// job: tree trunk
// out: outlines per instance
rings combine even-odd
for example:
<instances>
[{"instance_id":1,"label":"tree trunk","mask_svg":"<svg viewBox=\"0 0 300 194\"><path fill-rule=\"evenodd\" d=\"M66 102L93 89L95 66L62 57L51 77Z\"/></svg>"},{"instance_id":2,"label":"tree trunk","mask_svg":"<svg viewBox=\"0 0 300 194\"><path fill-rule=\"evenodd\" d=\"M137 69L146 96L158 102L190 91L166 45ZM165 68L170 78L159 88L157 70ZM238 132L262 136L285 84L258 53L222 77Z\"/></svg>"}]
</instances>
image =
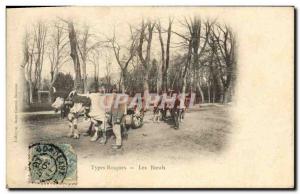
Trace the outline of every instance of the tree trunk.
<instances>
[{"instance_id":1,"label":"tree trunk","mask_svg":"<svg viewBox=\"0 0 300 194\"><path fill-rule=\"evenodd\" d=\"M149 72L147 69L144 73L144 81L143 88L144 86L144 91L148 91L149 93Z\"/></svg>"},{"instance_id":2,"label":"tree trunk","mask_svg":"<svg viewBox=\"0 0 300 194\"><path fill-rule=\"evenodd\" d=\"M22 84L22 88L21 88L23 100L22 104L23 103L25 105L30 105L29 96L29 92L28 83L25 77L25 67L26 63L22 68L23 73L22 74L20 79Z\"/></svg>"},{"instance_id":3,"label":"tree trunk","mask_svg":"<svg viewBox=\"0 0 300 194\"><path fill-rule=\"evenodd\" d=\"M187 82L186 77L188 73L190 67L192 50L192 43L190 39L189 43L189 47L187 56L187 60L185 65L182 77L183 81L182 88L182 93L185 93L186 89Z\"/></svg>"},{"instance_id":4,"label":"tree trunk","mask_svg":"<svg viewBox=\"0 0 300 194\"><path fill-rule=\"evenodd\" d=\"M224 103L224 88L221 84L220 90L221 96L220 94L219 101L220 103Z\"/></svg>"},{"instance_id":5,"label":"tree trunk","mask_svg":"<svg viewBox=\"0 0 300 194\"><path fill-rule=\"evenodd\" d=\"M231 96L232 98L231 93L231 88L232 90L231 86L227 87L224 88L223 101L222 103L227 103L231 101Z\"/></svg>"},{"instance_id":6,"label":"tree trunk","mask_svg":"<svg viewBox=\"0 0 300 194\"><path fill-rule=\"evenodd\" d=\"M165 81L164 76L165 72L164 74L165 70L165 52L163 40L162 36L161 27L159 23L158 30L160 43L161 49L161 73L159 75L159 79L161 79L161 87L162 91L165 91Z\"/></svg>"},{"instance_id":7,"label":"tree trunk","mask_svg":"<svg viewBox=\"0 0 300 194\"><path fill-rule=\"evenodd\" d=\"M30 59L29 71L28 78L29 76L28 80L29 94L29 106L33 101L33 86L31 74L32 74L32 66L33 60L32 53Z\"/></svg>"},{"instance_id":8,"label":"tree trunk","mask_svg":"<svg viewBox=\"0 0 300 194\"><path fill-rule=\"evenodd\" d=\"M31 81L27 82L29 83L29 104L32 104L33 102L33 85Z\"/></svg>"},{"instance_id":9,"label":"tree trunk","mask_svg":"<svg viewBox=\"0 0 300 194\"><path fill-rule=\"evenodd\" d=\"M172 22L169 18L169 23L167 35L166 50L166 52L165 51L164 44L163 42L161 29L160 22L158 28L160 44L161 48L161 65L162 63L161 72L161 80L162 80L161 84L161 88L164 92L167 90L168 86L167 74L169 66L170 56L170 46L171 34ZM166 57L165 55L166 54Z\"/></svg>"},{"instance_id":10,"label":"tree trunk","mask_svg":"<svg viewBox=\"0 0 300 194\"><path fill-rule=\"evenodd\" d=\"M120 81L121 85L120 83L121 87L120 85L121 89L121 91L124 95L125 91L125 82L127 74L126 75L126 70L122 69L121 72L121 83Z\"/></svg>"},{"instance_id":11,"label":"tree trunk","mask_svg":"<svg viewBox=\"0 0 300 194\"><path fill-rule=\"evenodd\" d=\"M84 93L87 93L87 83L86 68L86 59L81 59L83 60L82 65L82 70L83 76L82 74L83 83L83 87Z\"/></svg>"},{"instance_id":12,"label":"tree trunk","mask_svg":"<svg viewBox=\"0 0 300 194\"><path fill-rule=\"evenodd\" d=\"M144 87L144 97L147 100L149 92L149 74L151 54L151 49L153 30L155 25L153 23L149 22L145 25L144 21L142 21L142 25L139 39L138 54L141 62L143 66L144 72L143 89ZM146 50L146 55L144 58L143 53L143 47L144 41L145 39L147 43ZM145 30L147 29L148 33L148 39L146 36Z\"/></svg>"},{"instance_id":13,"label":"tree trunk","mask_svg":"<svg viewBox=\"0 0 300 194\"><path fill-rule=\"evenodd\" d=\"M81 75L80 63L77 50L77 39L76 34L73 23L71 22L68 23L69 34L70 46L71 50L71 54L70 55L72 59L74 64L75 78L75 84L74 82L75 89L81 92L83 92L82 84Z\"/></svg>"},{"instance_id":14,"label":"tree trunk","mask_svg":"<svg viewBox=\"0 0 300 194\"><path fill-rule=\"evenodd\" d=\"M208 99L208 103L211 103L211 90L210 92L211 88L210 83L208 83L207 86Z\"/></svg>"},{"instance_id":15,"label":"tree trunk","mask_svg":"<svg viewBox=\"0 0 300 194\"><path fill-rule=\"evenodd\" d=\"M216 95L215 88L213 91L213 103L215 103L215 99Z\"/></svg>"},{"instance_id":16,"label":"tree trunk","mask_svg":"<svg viewBox=\"0 0 300 194\"><path fill-rule=\"evenodd\" d=\"M97 74L97 67L95 63L94 66L94 81L97 82L98 81Z\"/></svg>"},{"instance_id":17,"label":"tree trunk","mask_svg":"<svg viewBox=\"0 0 300 194\"><path fill-rule=\"evenodd\" d=\"M203 91L199 82L197 83L197 87L199 91L201 98L201 103L204 103L205 101L204 95Z\"/></svg>"},{"instance_id":18,"label":"tree trunk","mask_svg":"<svg viewBox=\"0 0 300 194\"><path fill-rule=\"evenodd\" d=\"M173 21L169 20L168 32L167 41L166 55L165 68L163 78L165 81L164 80L165 87L165 91L167 90L168 86L168 79L167 81L168 74L167 76L168 72L169 65L170 59L170 48L171 34L172 22Z\"/></svg>"},{"instance_id":19,"label":"tree trunk","mask_svg":"<svg viewBox=\"0 0 300 194\"><path fill-rule=\"evenodd\" d=\"M149 74L148 72L150 71L146 71L144 74L144 80L143 84L144 92L144 99L146 103L147 105L150 99L149 96Z\"/></svg>"},{"instance_id":20,"label":"tree trunk","mask_svg":"<svg viewBox=\"0 0 300 194\"><path fill-rule=\"evenodd\" d=\"M162 89L161 85L162 87L162 78L161 74L159 70L159 67L158 70L157 74L158 72L158 74L156 82L156 91L158 95L159 93Z\"/></svg>"},{"instance_id":21,"label":"tree trunk","mask_svg":"<svg viewBox=\"0 0 300 194\"><path fill-rule=\"evenodd\" d=\"M182 92L181 90L182 95L185 95L186 89L186 87L187 83L185 82L187 82L186 79L186 78L183 79Z\"/></svg>"}]
</instances>

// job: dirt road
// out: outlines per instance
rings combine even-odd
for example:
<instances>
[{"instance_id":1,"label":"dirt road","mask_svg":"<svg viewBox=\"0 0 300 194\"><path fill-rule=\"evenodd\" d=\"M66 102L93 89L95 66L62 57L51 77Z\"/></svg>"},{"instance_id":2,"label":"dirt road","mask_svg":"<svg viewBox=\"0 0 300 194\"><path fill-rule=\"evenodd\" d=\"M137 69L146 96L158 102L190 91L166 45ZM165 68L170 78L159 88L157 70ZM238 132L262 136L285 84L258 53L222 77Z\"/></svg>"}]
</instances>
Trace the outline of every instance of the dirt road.
<instances>
[{"instance_id":1,"label":"dirt road","mask_svg":"<svg viewBox=\"0 0 300 194\"><path fill-rule=\"evenodd\" d=\"M186 115L184 122L180 124L180 130L174 130L171 122L152 123L151 118L151 114L149 111L145 117L145 122L142 128L130 130L128 139L123 141L123 145L122 149L116 151L111 148L111 144L115 142L112 136L105 145L101 145L99 141L95 142L91 142L89 137L81 136L79 140L66 137L68 133L68 125L66 119L60 119L58 115L40 115L27 117L25 123L25 132L26 142L31 143L41 142L58 143L67 143L71 145L82 158L97 157L111 157L117 155L123 156L126 155L138 155L142 157L165 157L169 159L186 159L196 154L216 154L223 151L226 147L231 131L231 125L229 112L231 106L219 106L213 105L200 107L198 105L188 111ZM88 128L89 123L80 119L78 127L82 133Z\"/></svg>"}]
</instances>

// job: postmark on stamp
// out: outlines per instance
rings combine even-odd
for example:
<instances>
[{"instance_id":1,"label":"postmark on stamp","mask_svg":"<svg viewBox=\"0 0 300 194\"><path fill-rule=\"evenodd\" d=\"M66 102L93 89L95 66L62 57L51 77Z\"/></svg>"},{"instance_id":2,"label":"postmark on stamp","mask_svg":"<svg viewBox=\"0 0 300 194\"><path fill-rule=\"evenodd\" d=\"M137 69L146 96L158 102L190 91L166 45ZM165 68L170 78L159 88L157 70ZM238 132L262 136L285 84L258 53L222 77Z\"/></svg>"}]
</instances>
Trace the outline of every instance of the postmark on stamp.
<instances>
[{"instance_id":1,"label":"postmark on stamp","mask_svg":"<svg viewBox=\"0 0 300 194\"><path fill-rule=\"evenodd\" d=\"M30 183L42 183L65 184L73 184L77 182L77 157L74 151L71 146L72 145L66 144L61 144L41 143L37 143L29 146L29 165Z\"/></svg>"}]
</instances>

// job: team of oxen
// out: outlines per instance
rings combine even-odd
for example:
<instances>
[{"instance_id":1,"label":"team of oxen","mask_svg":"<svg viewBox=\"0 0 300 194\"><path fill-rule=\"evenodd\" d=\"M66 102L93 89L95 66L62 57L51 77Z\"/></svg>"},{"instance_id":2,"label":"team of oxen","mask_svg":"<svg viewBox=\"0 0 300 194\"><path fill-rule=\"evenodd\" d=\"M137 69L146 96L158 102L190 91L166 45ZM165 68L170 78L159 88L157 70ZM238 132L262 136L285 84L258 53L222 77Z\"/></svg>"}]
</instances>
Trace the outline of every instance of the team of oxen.
<instances>
[{"instance_id":1,"label":"team of oxen","mask_svg":"<svg viewBox=\"0 0 300 194\"><path fill-rule=\"evenodd\" d=\"M91 136L91 141L97 141L100 137L100 144L106 144L108 133L112 131L116 140L112 147L115 149L121 148L122 144L122 139L128 136L127 131L131 128L135 129L142 126L145 112L149 110L153 106L153 122L159 122L165 120L172 119L175 129L179 129L179 123L183 121L186 110L193 102L193 94L185 95L178 95L173 93L158 95L149 94L147 99L138 94L133 97L130 97L125 94L118 94L114 92L108 94L101 91L96 93L80 94L73 90L66 98L61 97L57 97L52 105L52 106L56 111L60 110L62 118L68 117L67 118L69 125L70 131L68 136L77 139L81 136L78 129L78 120L80 116L90 121L89 129L82 135ZM166 117L169 111L171 117Z\"/></svg>"}]
</instances>

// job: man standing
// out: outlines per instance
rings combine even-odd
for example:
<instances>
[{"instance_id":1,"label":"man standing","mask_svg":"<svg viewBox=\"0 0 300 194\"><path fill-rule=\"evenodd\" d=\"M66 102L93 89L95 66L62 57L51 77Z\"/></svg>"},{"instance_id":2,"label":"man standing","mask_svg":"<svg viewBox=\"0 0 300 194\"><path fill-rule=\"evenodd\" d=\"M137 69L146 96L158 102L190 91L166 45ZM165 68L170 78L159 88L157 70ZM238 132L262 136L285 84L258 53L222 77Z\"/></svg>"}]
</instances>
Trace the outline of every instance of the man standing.
<instances>
[{"instance_id":1,"label":"man standing","mask_svg":"<svg viewBox=\"0 0 300 194\"><path fill-rule=\"evenodd\" d=\"M119 103L123 100L119 100L115 89L113 89L112 94L113 103L112 103L110 115L110 120L112 127L113 132L115 136L116 140L115 144L112 145L112 148L115 149L120 149L122 146L122 129L126 130L125 125L125 124L123 121L124 117L126 114L126 102L124 103L125 102Z\"/></svg>"}]
</instances>

